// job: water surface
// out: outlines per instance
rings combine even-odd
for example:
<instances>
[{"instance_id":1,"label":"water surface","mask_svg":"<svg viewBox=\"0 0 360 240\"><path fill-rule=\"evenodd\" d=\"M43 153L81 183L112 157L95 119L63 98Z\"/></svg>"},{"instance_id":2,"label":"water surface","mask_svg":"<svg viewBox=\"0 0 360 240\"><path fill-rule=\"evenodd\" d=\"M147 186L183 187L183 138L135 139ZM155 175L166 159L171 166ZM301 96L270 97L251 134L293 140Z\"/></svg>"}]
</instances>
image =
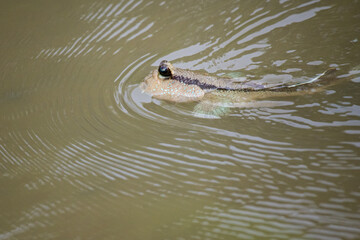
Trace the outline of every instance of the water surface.
<instances>
[{"instance_id":1,"label":"water surface","mask_svg":"<svg viewBox=\"0 0 360 240\"><path fill-rule=\"evenodd\" d=\"M39 1L2 1L0 9L0 65L2 70L0 77L0 239L331 239L360 239L360 146L359 65L360 3L356 1L169 1ZM163 59L169 60L178 67L203 71L216 75L233 75L255 80L277 78L287 80L313 78L330 67L337 67L339 83L322 92L309 95L267 99L258 107L231 109L228 116L218 119L204 119L193 116L194 103L176 104L152 99L137 88L145 77Z\"/></svg>"}]
</instances>

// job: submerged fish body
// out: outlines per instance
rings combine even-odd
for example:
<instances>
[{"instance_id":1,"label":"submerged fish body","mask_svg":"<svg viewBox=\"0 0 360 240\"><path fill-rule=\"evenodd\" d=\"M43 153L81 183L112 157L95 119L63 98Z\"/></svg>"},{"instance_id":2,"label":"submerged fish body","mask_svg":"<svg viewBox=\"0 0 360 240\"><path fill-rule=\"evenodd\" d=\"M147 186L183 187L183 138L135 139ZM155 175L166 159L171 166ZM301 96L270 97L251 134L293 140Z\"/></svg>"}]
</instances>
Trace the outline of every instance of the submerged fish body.
<instances>
[{"instance_id":1,"label":"submerged fish body","mask_svg":"<svg viewBox=\"0 0 360 240\"><path fill-rule=\"evenodd\" d=\"M268 97L275 97L308 94L320 91L325 87L318 84L324 80L334 79L334 75L335 69L330 69L317 77L307 81L295 84L287 83L270 86L260 84L250 81L243 81L239 82L237 79L231 78L211 76L184 69L174 67L170 62L163 60L160 64L158 69L154 70L148 75L140 86L143 92L146 92L154 98L174 102L184 102L197 101L199 102L195 109L195 113L218 116L223 115L227 112L228 108L235 107L255 106L254 101L260 99L264 99Z\"/></svg>"}]
</instances>

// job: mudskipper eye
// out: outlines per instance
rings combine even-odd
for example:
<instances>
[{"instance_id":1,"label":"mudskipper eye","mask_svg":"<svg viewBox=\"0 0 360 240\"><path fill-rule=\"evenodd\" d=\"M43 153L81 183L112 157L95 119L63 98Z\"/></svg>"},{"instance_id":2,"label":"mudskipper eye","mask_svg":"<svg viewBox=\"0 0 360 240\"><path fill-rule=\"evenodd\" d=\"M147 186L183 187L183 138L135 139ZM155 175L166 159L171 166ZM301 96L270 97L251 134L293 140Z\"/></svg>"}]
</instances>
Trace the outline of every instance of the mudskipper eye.
<instances>
[{"instance_id":1,"label":"mudskipper eye","mask_svg":"<svg viewBox=\"0 0 360 240\"><path fill-rule=\"evenodd\" d=\"M158 71L161 76L166 78L170 78L172 74L170 68L165 64L160 64Z\"/></svg>"}]
</instances>

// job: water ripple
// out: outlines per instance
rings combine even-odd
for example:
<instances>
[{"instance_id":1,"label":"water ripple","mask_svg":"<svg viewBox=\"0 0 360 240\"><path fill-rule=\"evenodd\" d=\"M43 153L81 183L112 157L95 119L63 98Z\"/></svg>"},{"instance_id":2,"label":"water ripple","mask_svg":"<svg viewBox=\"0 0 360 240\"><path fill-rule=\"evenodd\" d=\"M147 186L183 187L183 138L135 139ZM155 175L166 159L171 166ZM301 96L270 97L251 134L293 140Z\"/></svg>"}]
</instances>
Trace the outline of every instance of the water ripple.
<instances>
[{"instance_id":1,"label":"water ripple","mask_svg":"<svg viewBox=\"0 0 360 240\"><path fill-rule=\"evenodd\" d=\"M147 38L152 35L148 33L154 25L154 22L149 22L146 16L142 18L127 16L138 8L143 8L142 1L129 1L125 2L121 2L115 5L110 4L105 7L93 7L98 9L86 16L81 17L81 20L92 24L92 30L88 30L80 36L74 38L64 46L57 47L53 48L43 49L38 53L35 59L44 58L57 58L59 62L65 58L75 58L81 56L85 56L91 53L96 54L104 55L109 51L113 52L113 54L118 54L121 49L118 44L114 44L114 42L120 41L125 37L127 42L139 38L137 37ZM120 6L122 9L117 10Z\"/></svg>"},{"instance_id":2,"label":"water ripple","mask_svg":"<svg viewBox=\"0 0 360 240\"><path fill-rule=\"evenodd\" d=\"M306 36L317 37L309 30L312 25L317 26L319 35L334 31L340 38L344 36L340 30L331 28L333 22L321 21L330 17L341 3L314 1L299 3L283 1L273 3L219 2L205 3L181 2L177 3L133 1L100 2L80 7L81 14L72 22L80 29L66 28L63 41L55 43L44 41L31 57L32 62L5 68L4 87L1 91L0 168L2 173L3 205L12 209L0 209L5 213L0 238L19 238L34 233L34 239L75 238L67 232L69 225L79 226L74 230L82 238L110 239L125 233L124 238L145 239L150 235L157 239L269 239L356 239L360 234L359 192L354 183L358 181L360 107L356 102L358 89L358 71L346 60L338 60L340 49L325 50L317 43L309 42ZM243 108L232 108L228 116L217 119L196 118L193 113L195 103L177 104L156 100L141 92L138 84L163 59L171 60L178 67L204 71L217 75L228 75L262 81L278 76L282 81L304 80L315 76L330 66L338 67L343 85L332 85L327 91L309 95L267 99ZM103 222L109 225L106 231L98 230ZM28 74L17 74L21 70Z\"/></svg>"}]
</instances>

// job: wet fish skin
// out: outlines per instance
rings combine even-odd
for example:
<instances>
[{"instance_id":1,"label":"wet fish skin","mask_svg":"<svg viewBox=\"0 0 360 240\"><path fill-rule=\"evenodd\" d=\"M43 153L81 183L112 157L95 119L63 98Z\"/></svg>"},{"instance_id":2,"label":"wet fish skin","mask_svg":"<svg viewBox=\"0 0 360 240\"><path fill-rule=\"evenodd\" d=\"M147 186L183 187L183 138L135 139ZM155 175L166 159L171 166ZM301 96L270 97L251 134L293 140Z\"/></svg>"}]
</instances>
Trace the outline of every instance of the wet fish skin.
<instances>
[{"instance_id":1,"label":"wet fish skin","mask_svg":"<svg viewBox=\"0 0 360 240\"><path fill-rule=\"evenodd\" d=\"M333 79L336 69L329 69L317 77L305 82L294 84L285 83L269 87L264 85L259 84L252 81L246 81L240 82L236 79L223 77L218 77L189 70L174 67L170 62L163 60L160 64L158 69L154 70L148 75L140 86L142 90L155 98L175 102L186 102L212 99L212 101L220 100L223 102L226 97L229 102L241 102L265 98L269 96L283 96L307 94L320 91L323 87L317 83L326 80Z\"/></svg>"}]
</instances>

